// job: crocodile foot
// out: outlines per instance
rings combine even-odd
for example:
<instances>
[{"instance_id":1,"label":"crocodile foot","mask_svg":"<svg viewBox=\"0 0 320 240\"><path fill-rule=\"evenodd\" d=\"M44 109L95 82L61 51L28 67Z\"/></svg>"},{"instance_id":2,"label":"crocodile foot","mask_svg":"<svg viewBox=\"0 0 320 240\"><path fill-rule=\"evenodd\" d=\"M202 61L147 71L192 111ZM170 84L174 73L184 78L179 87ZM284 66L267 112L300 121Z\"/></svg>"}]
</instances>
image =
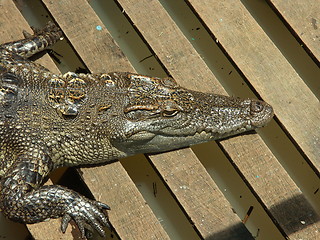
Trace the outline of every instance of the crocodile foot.
<instances>
[{"instance_id":1,"label":"crocodile foot","mask_svg":"<svg viewBox=\"0 0 320 240\"><path fill-rule=\"evenodd\" d=\"M80 231L83 239L85 236L85 225L88 224L99 233L102 237L105 237L105 232L102 227L107 227L111 229L106 211L104 210L110 210L109 206L103 203L85 198L79 196L79 198L72 202L68 207L65 214L62 218L61 225L61 229L64 234L69 222L73 219Z\"/></svg>"}]
</instances>

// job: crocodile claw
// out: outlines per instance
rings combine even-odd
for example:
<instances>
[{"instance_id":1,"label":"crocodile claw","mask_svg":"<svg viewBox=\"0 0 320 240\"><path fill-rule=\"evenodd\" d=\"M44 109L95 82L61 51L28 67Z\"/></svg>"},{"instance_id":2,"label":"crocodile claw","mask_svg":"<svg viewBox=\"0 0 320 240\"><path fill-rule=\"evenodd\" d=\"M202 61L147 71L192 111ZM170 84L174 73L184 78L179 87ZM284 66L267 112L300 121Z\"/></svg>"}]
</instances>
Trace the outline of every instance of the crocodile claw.
<instances>
[{"instance_id":1,"label":"crocodile claw","mask_svg":"<svg viewBox=\"0 0 320 240\"><path fill-rule=\"evenodd\" d=\"M100 236L105 237L105 232L102 227L106 227L111 228L109 223L107 213L103 210L110 210L110 207L107 205L98 201L96 201L84 198L79 198L70 204L65 215L62 218L61 225L61 229L64 234L66 230L68 225L68 224L73 219L80 231L83 239L85 236L85 225L88 224L99 233Z\"/></svg>"}]
</instances>

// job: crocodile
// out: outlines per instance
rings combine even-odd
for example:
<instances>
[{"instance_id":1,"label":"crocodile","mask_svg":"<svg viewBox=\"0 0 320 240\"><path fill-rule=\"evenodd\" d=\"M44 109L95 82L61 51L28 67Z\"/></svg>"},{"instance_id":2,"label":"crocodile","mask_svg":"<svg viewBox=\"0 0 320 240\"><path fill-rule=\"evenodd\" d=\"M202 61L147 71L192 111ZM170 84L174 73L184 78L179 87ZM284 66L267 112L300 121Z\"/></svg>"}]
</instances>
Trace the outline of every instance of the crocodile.
<instances>
[{"instance_id":1,"label":"crocodile","mask_svg":"<svg viewBox=\"0 0 320 240\"><path fill-rule=\"evenodd\" d=\"M224 138L265 126L273 116L273 108L263 100L245 99L195 91L180 87L173 78L158 78L127 72L94 73L90 74L68 72L64 74L54 74L44 67L28 59L34 54L49 48L63 37L63 31L55 24L50 22L42 29L33 29L33 34L24 33L26 38L0 45L0 209L5 216L14 221L24 223L37 223L48 219L61 218L61 229L64 233L70 221L74 220L84 238L86 229L89 225L104 237L104 226L110 226L107 214L110 207L102 202L87 198L74 191L59 185L44 185L49 173L60 167L67 166L96 165L139 153L157 153Z\"/></svg>"}]
</instances>

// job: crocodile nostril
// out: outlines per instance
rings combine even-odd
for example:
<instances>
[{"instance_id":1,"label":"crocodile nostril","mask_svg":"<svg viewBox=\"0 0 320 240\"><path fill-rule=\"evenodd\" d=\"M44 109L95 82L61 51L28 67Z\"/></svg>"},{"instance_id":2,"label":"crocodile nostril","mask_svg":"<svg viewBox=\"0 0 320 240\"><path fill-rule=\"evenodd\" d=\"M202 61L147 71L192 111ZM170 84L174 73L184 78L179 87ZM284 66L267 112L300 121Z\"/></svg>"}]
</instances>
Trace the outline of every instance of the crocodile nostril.
<instances>
[{"instance_id":1,"label":"crocodile nostril","mask_svg":"<svg viewBox=\"0 0 320 240\"><path fill-rule=\"evenodd\" d=\"M264 103L258 100L254 100L252 102L251 101L250 110L254 112L254 113L258 113L262 111L264 109L265 105Z\"/></svg>"}]
</instances>

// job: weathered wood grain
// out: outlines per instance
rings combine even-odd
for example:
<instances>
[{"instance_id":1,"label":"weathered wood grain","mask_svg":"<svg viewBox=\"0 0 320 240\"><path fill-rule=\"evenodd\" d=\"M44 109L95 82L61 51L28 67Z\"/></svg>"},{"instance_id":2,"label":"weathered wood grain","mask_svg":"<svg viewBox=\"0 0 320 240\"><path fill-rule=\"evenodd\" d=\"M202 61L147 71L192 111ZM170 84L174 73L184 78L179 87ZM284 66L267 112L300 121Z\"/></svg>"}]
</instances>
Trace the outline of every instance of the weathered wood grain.
<instances>
[{"instance_id":1,"label":"weathered wood grain","mask_svg":"<svg viewBox=\"0 0 320 240\"><path fill-rule=\"evenodd\" d=\"M289 1L273 0L266 1L271 5L278 15L279 14L286 22L290 29L292 29L296 37L297 37L302 41L305 46L302 46L308 48L310 53L315 57L319 66L320 56L320 3L317 1L309 0L305 1L293 0Z\"/></svg>"},{"instance_id":2,"label":"weathered wood grain","mask_svg":"<svg viewBox=\"0 0 320 240\"><path fill-rule=\"evenodd\" d=\"M233 2L225 1L213 2L209 0L204 1L190 0L189 3L195 10L199 16L205 23L245 76L264 99L273 106L276 114L286 130L291 135L295 142L307 157L309 162L319 176L320 166L320 128L319 124L320 118L320 105L319 101L285 58L242 5L240 1Z\"/></svg>"},{"instance_id":3,"label":"weathered wood grain","mask_svg":"<svg viewBox=\"0 0 320 240\"><path fill-rule=\"evenodd\" d=\"M277 116L284 126L311 161L314 166L319 170L320 142L320 130L319 125L320 113L319 102L275 46L250 15L239 1L218 1L220 2L190 0L189 3L219 42L261 96L274 107ZM285 233L293 239L298 239L303 235L309 238L313 238L317 232L319 217L300 193L298 189L289 177L285 177L286 173L282 167L270 153L261 151L265 146L253 136L245 136L238 138L233 138L227 141L222 141L221 143L246 179L254 189L259 197L270 211L283 229ZM298 211L301 205L305 206L305 212L311 211L312 213L308 219L309 225L302 227L299 218L305 218L303 211ZM245 137L248 145L253 144L254 148L243 148L238 151L237 145L242 137ZM296 210L281 211L273 206L282 206L282 201L287 201L289 208L294 206ZM251 154L256 151L255 160L246 154ZM256 178L253 176L260 176L264 174L265 178ZM268 172L263 165L268 167ZM287 216L292 211L293 215ZM240 158L245 152L245 156ZM290 218L291 222L286 221Z\"/></svg>"},{"instance_id":4,"label":"weathered wood grain","mask_svg":"<svg viewBox=\"0 0 320 240\"><path fill-rule=\"evenodd\" d=\"M161 176L171 190L173 194L181 205L195 227L201 234L204 239L218 239L222 240L241 239L254 239L240 220L217 186L213 183L211 178L192 151L188 149L180 150L164 154L153 155L149 156L153 164L159 172Z\"/></svg>"}]
</instances>

